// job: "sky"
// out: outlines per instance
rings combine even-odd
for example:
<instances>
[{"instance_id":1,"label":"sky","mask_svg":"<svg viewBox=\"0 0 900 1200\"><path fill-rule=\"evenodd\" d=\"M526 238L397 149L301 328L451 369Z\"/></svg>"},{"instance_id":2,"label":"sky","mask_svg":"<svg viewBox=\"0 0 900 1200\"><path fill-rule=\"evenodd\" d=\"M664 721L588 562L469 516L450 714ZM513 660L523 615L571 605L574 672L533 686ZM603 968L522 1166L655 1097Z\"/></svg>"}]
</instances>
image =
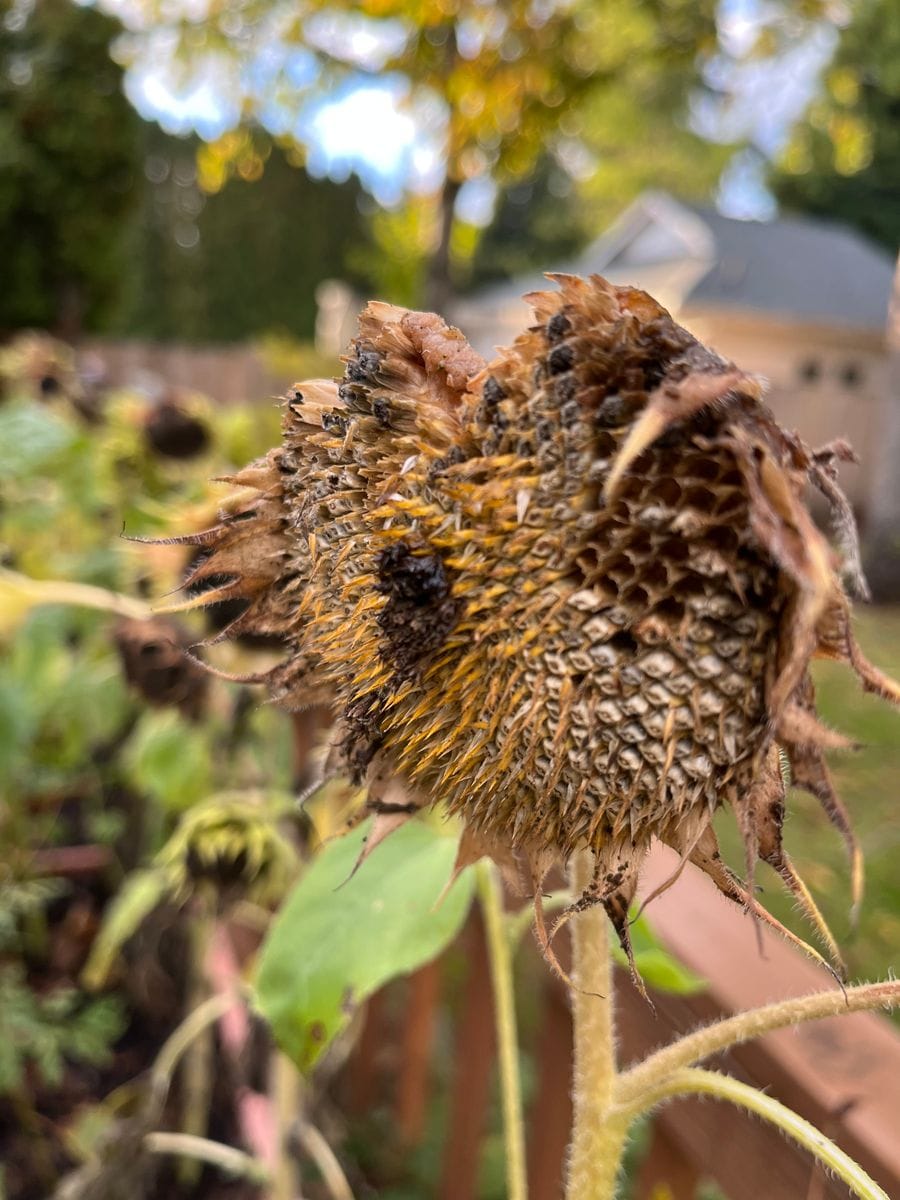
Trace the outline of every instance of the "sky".
<instances>
[{"instance_id":1,"label":"sky","mask_svg":"<svg viewBox=\"0 0 900 1200\"><path fill-rule=\"evenodd\" d=\"M315 97L296 111L274 102L262 116L274 133L294 132L307 146L310 172L342 179L354 171L382 205L397 204L406 189L427 192L438 186L442 173L439 107L411 112L404 78L391 73L372 75L402 40L402 26L391 26L379 37L373 36L371 26L356 16L322 14L311 34L324 50L339 43L342 55L359 65L360 75L344 80L327 98ZM728 106L697 100L691 122L702 135L726 141L749 138L752 147L735 158L722 177L716 203L727 216L765 218L774 214L775 205L763 182L765 161L780 149L793 122L802 114L838 36L833 26L822 24L777 63L749 62L737 68L727 55L710 67L709 82L730 94ZM171 132L196 131L209 141L237 123L240 88L234 61L210 55L187 81L174 62L175 35L157 29L142 44L127 73L126 91L143 116L157 120ZM250 82L264 92L268 76L286 75L297 95L316 80L315 61L308 52L287 47L273 24L264 51L250 65ZM739 54L756 37L762 0L722 0L719 21L723 47ZM461 216L481 225L490 219L494 196L489 183L469 185L460 197ZM104 7L134 26L141 10L132 0L104 0ZM206 0L173 0L183 11L202 8Z\"/></svg>"}]
</instances>

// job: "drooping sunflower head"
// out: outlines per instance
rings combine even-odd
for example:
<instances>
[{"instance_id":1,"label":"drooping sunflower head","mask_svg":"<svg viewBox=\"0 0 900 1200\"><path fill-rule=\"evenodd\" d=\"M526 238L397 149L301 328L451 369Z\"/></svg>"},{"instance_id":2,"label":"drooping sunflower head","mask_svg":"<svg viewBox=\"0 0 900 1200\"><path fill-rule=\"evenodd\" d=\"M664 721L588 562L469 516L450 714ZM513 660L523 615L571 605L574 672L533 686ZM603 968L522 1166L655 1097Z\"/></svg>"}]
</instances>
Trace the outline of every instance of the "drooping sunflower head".
<instances>
[{"instance_id":1,"label":"drooping sunflower head","mask_svg":"<svg viewBox=\"0 0 900 1200\"><path fill-rule=\"evenodd\" d=\"M835 944L782 846L785 758L795 785L813 792L848 843L857 899L862 888L861 857L830 779L823 750L845 742L817 719L809 663L816 653L844 660L868 689L897 701L898 689L864 660L852 636L846 585L862 589L852 515L835 479L843 444L812 451L780 426L762 400L762 383L705 348L642 291L567 276L555 278L560 290L533 295L535 323L488 365L440 318L374 303L366 307L341 380L299 384L286 399L283 444L233 478L245 496L215 527L189 539L205 551L190 578L194 605L240 597L248 606L229 631L277 634L286 640L285 657L264 679L273 695L289 708L327 702L337 718L330 765L368 784L369 849L423 805L442 801L465 822L461 862L481 853L524 864L537 894L547 866L584 846L595 852L595 878L573 908L602 903L628 948L627 913L649 845L659 838L710 875L723 893L772 922L753 896L752 869L759 858L773 865L811 919L837 965ZM733 808L746 844L748 876L743 882L721 861L711 821L723 804ZM809 517L803 494L811 485L826 494L834 513L837 545L831 546Z\"/></svg>"}]
</instances>

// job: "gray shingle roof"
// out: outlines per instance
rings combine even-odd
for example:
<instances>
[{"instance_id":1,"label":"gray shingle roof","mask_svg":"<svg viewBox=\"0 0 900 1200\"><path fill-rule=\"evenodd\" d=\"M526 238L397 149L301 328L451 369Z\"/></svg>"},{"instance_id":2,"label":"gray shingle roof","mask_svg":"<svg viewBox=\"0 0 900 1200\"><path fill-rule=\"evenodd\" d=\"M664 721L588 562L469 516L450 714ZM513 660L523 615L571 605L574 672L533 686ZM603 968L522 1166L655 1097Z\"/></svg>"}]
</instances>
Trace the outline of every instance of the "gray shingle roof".
<instances>
[{"instance_id":1,"label":"gray shingle roof","mask_svg":"<svg viewBox=\"0 0 900 1200\"><path fill-rule=\"evenodd\" d=\"M858 327L883 329L886 323L895 267L893 258L848 227L809 218L783 217L767 222L728 219L711 210L694 209L713 234L717 257L712 269L695 284L685 299L685 305L721 305L784 315L796 319L825 320Z\"/></svg>"},{"instance_id":2,"label":"gray shingle roof","mask_svg":"<svg viewBox=\"0 0 900 1200\"><path fill-rule=\"evenodd\" d=\"M677 201L664 193L649 192L638 198L615 223L574 261L557 268L585 275L596 272L609 275L617 282L631 282L643 287L642 279L653 266L653 246L660 244L659 263L694 263L699 273L680 295L680 309L718 306L799 320L822 321L839 326L883 330L886 325L895 267L892 257L847 226L807 217L784 216L770 221L745 221L725 217L710 209ZM525 292L548 285L537 271L485 289L471 297L471 301L499 307Z\"/></svg>"}]
</instances>

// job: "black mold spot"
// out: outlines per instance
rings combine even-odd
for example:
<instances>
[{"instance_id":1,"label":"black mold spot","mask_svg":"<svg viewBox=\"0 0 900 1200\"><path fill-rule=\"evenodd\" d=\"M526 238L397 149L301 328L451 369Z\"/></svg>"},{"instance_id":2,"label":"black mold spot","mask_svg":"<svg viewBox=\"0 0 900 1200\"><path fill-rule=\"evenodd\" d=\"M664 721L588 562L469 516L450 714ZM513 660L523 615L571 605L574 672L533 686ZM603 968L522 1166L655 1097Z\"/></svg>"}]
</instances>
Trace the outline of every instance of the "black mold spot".
<instances>
[{"instance_id":1,"label":"black mold spot","mask_svg":"<svg viewBox=\"0 0 900 1200\"><path fill-rule=\"evenodd\" d=\"M348 419L340 415L337 412L331 411L323 413L322 418L322 427L325 431L338 434L342 436L346 433L348 425Z\"/></svg>"},{"instance_id":2,"label":"black mold spot","mask_svg":"<svg viewBox=\"0 0 900 1200\"><path fill-rule=\"evenodd\" d=\"M415 555L407 543L400 541L390 546L380 554L379 563L380 582L377 586L378 590L404 602L420 607L431 604L446 597L450 589L450 583L442 558L436 553Z\"/></svg>"},{"instance_id":3,"label":"black mold spot","mask_svg":"<svg viewBox=\"0 0 900 1200\"><path fill-rule=\"evenodd\" d=\"M546 328L546 333L549 343L552 345L562 340L571 329L571 322L563 311L559 311L552 316L548 322Z\"/></svg>"},{"instance_id":4,"label":"black mold spot","mask_svg":"<svg viewBox=\"0 0 900 1200\"><path fill-rule=\"evenodd\" d=\"M578 402L573 399L565 402L560 408L560 420L564 428L570 429L578 420L580 415Z\"/></svg>"},{"instance_id":5,"label":"black mold spot","mask_svg":"<svg viewBox=\"0 0 900 1200\"><path fill-rule=\"evenodd\" d=\"M548 358L548 366L551 374L560 374L570 369L572 365L574 358L572 347L566 343L553 348Z\"/></svg>"},{"instance_id":6,"label":"black mold spot","mask_svg":"<svg viewBox=\"0 0 900 1200\"><path fill-rule=\"evenodd\" d=\"M381 357L377 352L369 350L358 350L355 358L350 360L346 366L346 377L350 380L357 383L369 383L374 382L374 377L380 367Z\"/></svg>"},{"instance_id":7,"label":"black mold spot","mask_svg":"<svg viewBox=\"0 0 900 1200\"><path fill-rule=\"evenodd\" d=\"M344 721L346 732L342 747L351 780L357 784L361 783L365 776L367 768L384 741L379 719L381 699L378 695L368 695L348 703L344 716Z\"/></svg>"},{"instance_id":8,"label":"black mold spot","mask_svg":"<svg viewBox=\"0 0 900 1200\"><path fill-rule=\"evenodd\" d=\"M554 394L557 402L561 404L575 397L577 388L576 379L571 375L567 375L555 381Z\"/></svg>"},{"instance_id":9,"label":"black mold spot","mask_svg":"<svg viewBox=\"0 0 900 1200\"><path fill-rule=\"evenodd\" d=\"M374 400L372 407L373 414L380 424L385 428L389 428L391 423L391 408L390 403L386 397L379 397Z\"/></svg>"},{"instance_id":10,"label":"black mold spot","mask_svg":"<svg viewBox=\"0 0 900 1200\"><path fill-rule=\"evenodd\" d=\"M401 541L392 545L382 552L378 561L379 581L377 589L389 598L377 620L384 634L383 658L392 664L401 677L409 675L423 658L440 646L456 622L459 603L451 596L452 582L447 568L438 552L416 553L408 543Z\"/></svg>"},{"instance_id":11,"label":"black mold spot","mask_svg":"<svg viewBox=\"0 0 900 1200\"><path fill-rule=\"evenodd\" d=\"M484 403L487 407L492 407L497 405L499 401L505 398L506 394L502 387L494 376L490 376L484 383L482 395Z\"/></svg>"},{"instance_id":12,"label":"black mold spot","mask_svg":"<svg viewBox=\"0 0 900 1200\"><path fill-rule=\"evenodd\" d=\"M606 397L598 407L595 420L598 427L604 429L611 429L619 427L629 419L629 407L621 395L615 394Z\"/></svg>"},{"instance_id":13,"label":"black mold spot","mask_svg":"<svg viewBox=\"0 0 900 1200\"><path fill-rule=\"evenodd\" d=\"M455 465L465 460L466 455L460 446L455 446L449 451L447 455L436 459L430 466L427 480L429 485L434 485L438 478L448 466Z\"/></svg>"},{"instance_id":14,"label":"black mold spot","mask_svg":"<svg viewBox=\"0 0 900 1200\"><path fill-rule=\"evenodd\" d=\"M359 400L360 397L366 395L366 390L358 385L344 381L338 386L338 397L345 403L352 403Z\"/></svg>"}]
</instances>

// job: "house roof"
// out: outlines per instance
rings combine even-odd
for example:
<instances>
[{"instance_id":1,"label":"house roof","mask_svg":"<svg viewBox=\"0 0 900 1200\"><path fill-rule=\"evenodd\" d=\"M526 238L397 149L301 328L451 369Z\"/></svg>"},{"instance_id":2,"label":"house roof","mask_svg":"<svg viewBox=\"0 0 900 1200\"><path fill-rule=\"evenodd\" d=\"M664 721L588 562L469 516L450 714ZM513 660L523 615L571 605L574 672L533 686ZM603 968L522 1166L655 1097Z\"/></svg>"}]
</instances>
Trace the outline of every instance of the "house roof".
<instances>
[{"instance_id":1,"label":"house roof","mask_svg":"<svg viewBox=\"0 0 900 1200\"><path fill-rule=\"evenodd\" d=\"M820 320L868 328L884 329L892 292L895 261L848 226L806 218L784 217L768 222L732 220L708 210L698 214L713 234L717 252L715 263L693 288L686 300L692 305L726 305L783 314L794 318Z\"/></svg>"},{"instance_id":2,"label":"house roof","mask_svg":"<svg viewBox=\"0 0 900 1200\"><path fill-rule=\"evenodd\" d=\"M806 217L788 216L769 221L746 221L725 217L708 208L685 204L664 193L648 192L638 198L612 226L564 269L580 274L601 273L617 283L631 283L645 288L677 311L725 307L801 320L880 330L885 329L895 269L892 257L846 226ZM475 300L499 302L546 285L541 275L520 277L480 293Z\"/></svg>"}]
</instances>

